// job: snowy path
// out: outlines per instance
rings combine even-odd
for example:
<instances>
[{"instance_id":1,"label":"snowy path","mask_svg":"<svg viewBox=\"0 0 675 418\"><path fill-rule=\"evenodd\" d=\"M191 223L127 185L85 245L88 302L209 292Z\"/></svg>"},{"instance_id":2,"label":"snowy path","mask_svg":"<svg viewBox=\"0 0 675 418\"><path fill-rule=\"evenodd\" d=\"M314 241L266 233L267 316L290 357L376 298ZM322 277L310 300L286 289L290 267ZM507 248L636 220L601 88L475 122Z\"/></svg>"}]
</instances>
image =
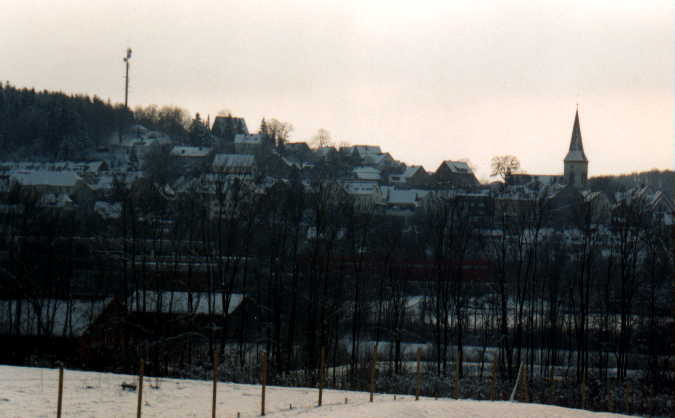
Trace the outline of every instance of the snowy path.
<instances>
[{"instance_id":1,"label":"snowy path","mask_svg":"<svg viewBox=\"0 0 675 418\"><path fill-rule=\"evenodd\" d=\"M417 402L410 396L398 396L395 402L392 395L376 395L374 404L368 403L368 393L328 390L324 392L324 407L315 407L318 393L316 389L268 387L266 413L272 417L352 417L395 418L440 417L457 418L478 417L520 418L537 417L617 417L621 415L590 412L543 405L461 400L442 400L424 399ZM64 380L63 417L132 417L136 414L137 394L121 389L121 383L136 383L136 377L123 375L65 370ZM0 417L52 417L56 415L58 382L58 370L48 369L0 366ZM175 379L161 379L159 389L152 389L156 379L146 378L143 392L144 398L143 417L211 417L211 382ZM260 413L260 386L218 383L218 417L236 417L238 411L242 418L257 417ZM348 397L348 405L343 403Z\"/></svg>"}]
</instances>

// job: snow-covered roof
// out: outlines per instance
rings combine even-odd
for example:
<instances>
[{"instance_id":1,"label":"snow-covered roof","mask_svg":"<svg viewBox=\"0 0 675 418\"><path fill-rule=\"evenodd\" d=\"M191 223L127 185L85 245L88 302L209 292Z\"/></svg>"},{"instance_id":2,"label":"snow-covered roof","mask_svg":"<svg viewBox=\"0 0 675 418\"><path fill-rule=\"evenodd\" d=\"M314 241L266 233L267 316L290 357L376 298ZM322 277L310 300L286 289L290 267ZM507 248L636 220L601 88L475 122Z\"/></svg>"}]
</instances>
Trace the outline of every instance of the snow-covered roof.
<instances>
[{"instance_id":1,"label":"snow-covered roof","mask_svg":"<svg viewBox=\"0 0 675 418\"><path fill-rule=\"evenodd\" d=\"M452 173L472 173L471 169L467 163L462 161L454 161L446 160L448 161L444 161L444 163Z\"/></svg>"},{"instance_id":2,"label":"snow-covered roof","mask_svg":"<svg viewBox=\"0 0 675 418\"><path fill-rule=\"evenodd\" d=\"M395 205L416 205L417 199L418 201L418 196L415 190L395 190L390 191L387 199L387 203Z\"/></svg>"},{"instance_id":3,"label":"snow-covered roof","mask_svg":"<svg viewBox=\"0 0 675 418\"><path fill-rule=\"evenodd\" d=\"M43 162L21 161L19 162L4 162L0 163L0 168L6 170L11 170L18 171L22 170L29 171L73 171L77 173L81 173L90 172L97 173L107 167L107 164L103 161L78 162L74 161L59 161Z\"/></svg>"},{"instance_id":4,"label":"snow-covered roof","mask_svg":"<svg viewBox=\"0 0 675 418\"><path fill-rule=\"evenodd\" d=\"M15 319L20 317L21 321L18 327L20 335L29 336L67 336L74 337L82 335L112 299L108 299L95 301L87 300L32 299L28 300L0 300L0 332L5 333L11 332L12 328L16 329Z\"/></svg>"},{"instance_id":5,"label":"snow-covered roof","mask_svg":"<svg viewBox=\"0 0 675 418\"><path fill-rule=\"evenodd\" d=\"M357 179L368 180L381 180L381 171L373 167L355 167L352 171Z\"/></svg>"},{"instance_id":6,"label":"snow-covered roof","mask_svg":"<svg viewBox=\"0 0 675 418\"><path fill-rule=\"evenodd\" d=\"M257 145L262 144L263 136L262 134L236 134L234 140L234 144L242 144Z\"/></svg>"},{"instance_id":7,"label":"snow-covered roof","mask_svg":"<svg viewBox=\"0 0 675 418\"><path fill-rule=\"evenodd\" d=\"M50 171L42 170L38 171L26 170L16 170L9 173L12 180L17 182L22 185L27 186L42 186L65 187L74 187L82 178L73 171Z\"/></svg>"},{"instance_id":8,"label":"snow-covered roof","mask_svg":"<svg viewBox=\"0 0 675 418\"><path fill-rule=\"evenodd\" d=\"M409 168L408 166L402 175L406 179L414 176L418 171L422 169L423 171L423 167L421 166L410 166Z\"/></svg>"},{"instance_id":9,"label":"snow-covered roof","mask_svg":"<svg viewBox=\"0 0 675 418\"><path fill-rule=\"evenodd\" d=\"M253 167L255 164L255 159L253 155L247 154L216 154L212 166L215 168L222 168L229 167L227 168Z\"/></svg>"},{"instance_id":10,"label":"snow-covered roof","mask_svg":"<svg viewBox=\"0 0 675 418\"><path fill-rule=\"evenodd\" d=\"M215 314L223 314L223 299L222 294L217 293L199 292L143 291L136 291L129 297L127 305L129 312L136 312L174 313L181 314L207 314L211 312ZM243 294L234 293L230 295L229 302L227 306L227 314L234 312L240 305L244 298Z\"/></svg>"},{"instance_id":11,"label":"snow-covered roof","mask_svg":"<svg viewBox=\"0 0 675 418\"><path fill-rule=\"evenodd\" d=\"M171 151L171 155L181 157L186 157L195 158L204 157L208 156L211 151L211 147L205 147L183 146L174 146Z\"/></svg>"},{"instance_id":12,"label":"snow-covered roof","mask_svg":"<svg viewBox=\"0 0 675 418\"><path fill-rule=\"evenodd\" d=\"M393 161L393 159L389 153L383 153L381 154L371 155L368 157L372 162L374 164L380 166L385 164L388 162Z\"/></svg>"}]
</instances>

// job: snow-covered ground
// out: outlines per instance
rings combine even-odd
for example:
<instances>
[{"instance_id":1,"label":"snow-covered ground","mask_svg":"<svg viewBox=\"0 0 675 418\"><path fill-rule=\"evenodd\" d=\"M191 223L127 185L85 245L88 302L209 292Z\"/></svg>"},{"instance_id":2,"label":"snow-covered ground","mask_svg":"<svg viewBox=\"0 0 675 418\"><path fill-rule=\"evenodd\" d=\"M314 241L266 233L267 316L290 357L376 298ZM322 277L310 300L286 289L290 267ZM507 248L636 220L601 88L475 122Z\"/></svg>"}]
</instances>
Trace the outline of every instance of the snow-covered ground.
<instances>
[{"instance_id":1,"label":"snow-covered ground","mask_svg":"<svg viewBox=\"0 0 675 418\"><path fill-rule=\"evenodd\" d=\"M535 404L423 398L417 402L410 396L376 395L374 403L368 403L369 393L328 390L324 392L324 406L317 408L318 389L267 387L266 410L268 417L355 417L407 418L424 417L497 417L501 418L556 417L620 417L616 414L599 413ZM137 393L122 389L121 383L138 383L135 376L66 370L64 374L63 417L126 417L135 416L137 404ZM0 366L0 417L51 417L57 414L58 370L5 366ZM143 417L211 417L212 383L208 381L145 378L143 394ZM261 386L226 383L219 383L217 395L217 417L260 417Z\"/></svg>"}]
</instances>

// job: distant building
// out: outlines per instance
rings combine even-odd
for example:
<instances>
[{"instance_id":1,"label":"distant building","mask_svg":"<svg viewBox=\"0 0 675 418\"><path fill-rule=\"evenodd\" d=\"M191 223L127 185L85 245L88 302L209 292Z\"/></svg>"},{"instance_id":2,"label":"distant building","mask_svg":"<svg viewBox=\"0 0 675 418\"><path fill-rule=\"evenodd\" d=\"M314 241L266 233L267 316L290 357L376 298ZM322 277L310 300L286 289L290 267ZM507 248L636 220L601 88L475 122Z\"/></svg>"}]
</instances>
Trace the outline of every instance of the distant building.
<instances>
[{"instance_id":1,"label":"distant building","mask_svg":"<svg viewBox=\"0 0 675 418\"><path fill-rule=\"evenodd\" d=\"M235 174L241 175L241 174L254 176L256 172L256 165L254 156L247 154L216 154L212 166L212 170L214 173Z\"/></svg>"},{"instance_id":2,"label":"distant building","mask_svg":"<svg viewBox=\"0 0 675 418\"><path fill-rule=\"evenodd\" d=\"M248 135L249 133L245 120L243 118L230 116L217 116L215 119L211 128L211 133L216 136L232 142L237 134L241 134Z\"/></svg>"},{"instance_id":3,"label":"distant building","mask_svg":"<svg viewBox=\"0 0 675 418\"><path fill-rule=\"evenodd\" d=\"M240 154L253 153L260 149L263 143L263 134L238 134L234 136L234 141L235 153Z\"/></svg>"},{"instance_id":4,"label":"distant building","mask_svg":"<svg viewBox=\"0 0 675 418\"><path fill-rule=\"evenodd\" d=\"M549 175L527 174L518 173L516 174L510 174L506 179L506 183L509 185L517 186L524 185L530 185L551 186L555 184L562 184L564 181L564 176L560 175Z\"/></svg>"},{"instance_id":5,"label":"distant building","mask_svg":"<svg viewBox=\"0 0 675 418\"><path fill-rule=\"evenodd\" d=\"M356 208L361 211L366 211L374 209L377 206L384 205L385 201L385 196L377 181L361 180L347 180L342 182L342 184L346 193L353 197Z\"/></svg>"},{"instance_id":6,"label":"distant building","mask_svg":"<svg viewBox=\"0 0 675 418\"><path fill-rule=\"evenodd\" d=\"M572 186L578 189L585 189L588 185L588 160L584 152L579 120L578 109L575 114L571 138L568 152L563 161L564 165L564 175L558 175L523 174L519 173L509 175L505 180L507 185L514 186L524 185L539 186L551 186L557 184L564 184Z\"/></svg>"},{"instance_id":7,"label":"distant building","mask_svg":"<svg viewBox=\"0 0 675 418\"><path fill-rule=\"evenodd\" d=\"M10 183L16 183L26 188L32 189L42 193L64 193L68 194L73 192L77 184L83 183L82 178L73 171L23 170L18 170L9 172Z\"/></svg>"},{"instance_id":8,"label":"distant building","mask_svg":"<svg viewBox=\"0 0 675 418\"><path fill-rule=\"evenodd\" d=\"M566 183L577 188L583 188L587 186L588 160L585 155L583 147L582 139L579 122L578 109L575 114L574 124L568 153L564 160L564 178Z\"/></svg>"},{"instance_id":9,"label":"distant building","mask_svg":"<svg viewBox=\"0 0 675 418\"><path fill-rule=\"evenodd\" d=\"M472 187L479 187L479 182L472 170L466 162L460 161L443 161L434 174L434 179L438 185L445 186L469 188Z\"/></svg>"},{"instance_id":10,"label":"distant building","mask_svg":"<svg viewBox=\"0 0 675 418\"><path fill-rule=\"evenodd\" d=\"M413 186L413 187L428 186L431 180L431 177L422 166L411 166L406 168L403 173L393 174L388 175L390 184Z\"/></svg>"},{"instance_id":11,"label":"distant building","mask_svg":"<svg viewBox=\"0 0 675 418\"><path fill-rule=\"evenodd\" d=\"M211 147L181 146L174 146L171 151L171 155L179 160L184 170L188 170L207 167L213 155L213 150Z\"/></svg>"},{"instance_id":12,"label":"distant building","mask_svg":"<svg viewBox=\"0 0 675 418\"><path fill-rule=\"evenodd\" d=\"M355 179L363 180L380 181L381 179L381 171L373 167L364 166L358 167L353 168L352 173Z\"/></svg>"}]
</instances>

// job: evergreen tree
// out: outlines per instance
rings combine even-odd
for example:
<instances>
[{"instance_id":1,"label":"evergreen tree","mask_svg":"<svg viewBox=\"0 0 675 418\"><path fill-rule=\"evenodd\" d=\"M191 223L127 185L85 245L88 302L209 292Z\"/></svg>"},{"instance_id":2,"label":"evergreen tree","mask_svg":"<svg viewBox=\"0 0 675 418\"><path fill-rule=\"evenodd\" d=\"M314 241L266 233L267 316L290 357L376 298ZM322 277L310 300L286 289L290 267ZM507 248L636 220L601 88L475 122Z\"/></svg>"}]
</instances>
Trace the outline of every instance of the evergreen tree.
<instances>
[{"instance_id":1,"label":"evergreen tree","mask_svg":"<svg viewBox=\"0 0 675 418\"><path fill-rule=\"evenodd\" d=\"M212 142L209 130L202 120L198 112L195 117L192 121L189 130L189 143L194 146L211 146Z\"/></svg>"}]
</instances>

